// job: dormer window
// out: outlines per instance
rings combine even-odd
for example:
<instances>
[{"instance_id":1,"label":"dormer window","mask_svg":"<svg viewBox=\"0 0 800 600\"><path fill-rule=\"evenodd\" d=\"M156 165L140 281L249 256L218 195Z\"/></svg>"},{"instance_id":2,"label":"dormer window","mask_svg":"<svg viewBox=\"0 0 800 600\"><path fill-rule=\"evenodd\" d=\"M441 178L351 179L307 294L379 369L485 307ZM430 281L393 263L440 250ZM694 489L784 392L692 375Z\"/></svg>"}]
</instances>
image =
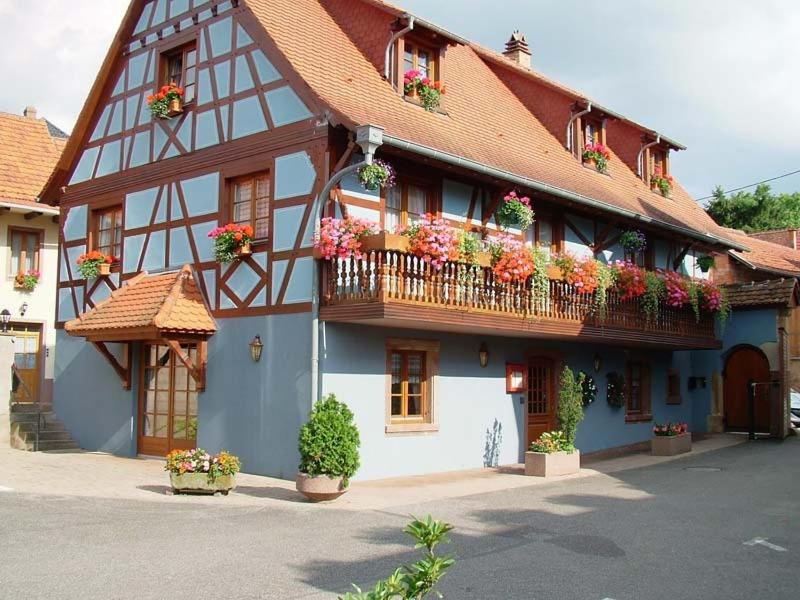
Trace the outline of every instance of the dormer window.
<instances>
[{"instance_id":1,"label":"dormer window","mask_svg":"<svg viewBox=\"0 0 800 600\"><path fill-rule=\"evenodd\" d=\"M410 71L418 71L421 77L426 78L433 82L437 81L438 75L435 54L433 50L419 45L413 42L406 42L404 50L404 74Z\"/></svg>"},{"instance_id":2,"label":"dormer window","mask_svg":"<svg viewBox=\"0 0 800 600\"><path fill-rule=\"evenodd\" d=\"M669 170L668 150L657 147L649 149L646 178L649 183L652 190L661 194L665 197L669 197L673 186L673 180Z\"/></svg>"},{"instance_id":3,"label":"dormer window","mask_svg":"<svg viewBox=\"0 0 800 600\"><path fill-rule=\"evenodd\" d=\"M583 120L583 142L582 147L585 147L589 145L601 144L605 145L605 129L601 120L599 119L587 116Z\"/></svg>"}]
</instances>

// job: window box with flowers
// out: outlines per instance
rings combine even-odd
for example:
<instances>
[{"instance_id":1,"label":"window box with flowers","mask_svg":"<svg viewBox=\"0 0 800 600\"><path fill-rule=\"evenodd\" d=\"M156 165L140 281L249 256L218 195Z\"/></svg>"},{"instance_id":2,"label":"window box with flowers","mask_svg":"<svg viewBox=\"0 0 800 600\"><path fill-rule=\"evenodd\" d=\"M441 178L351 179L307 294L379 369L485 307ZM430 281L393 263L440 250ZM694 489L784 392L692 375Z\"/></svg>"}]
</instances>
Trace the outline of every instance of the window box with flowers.
<instances>
[{"instance_id":1,"label":"window box with flowers","mask_svg":"<svg viewBox=\"0 0 800 600\"><path fill-rule=\"evenodd\" d=\"M407 239L402 236L385 233L378 234L378 225L372 221L351 217L341 219L326 217L321 220L319 233L315 236L314 245L315 257L326 260L345 259L352 257L360 259L364 253L372 250L383 249L404 251L408 249Z\"/></svg>"},{"instance_id":2,"label":"window box with flowers","mask_svg":"<svg viewBox=\"0 0 800 600\"><path fill-rule=\"evenodd\" d=\"M653 428L653 437L651 440L651 453L655 456L672 456L690 452L692 444L691 434L686 423L667 423L666 425L662 424L655 424Z\"/></svg>"},{"instance_id":3,"label":"window box with flowers","mask_svg":"<svg viewBox=\"0 0 800 600\"><path fill-rule=\"evenodd\" d=\"M608 168L608 163L611 157L609 149L603 143L592 143L585 146L582 156L582 159L585 164L595 169L601 173L606 173Z\"/></svg>"},{"instance_id":4,"label":"window box with flowers","mask_svg":"<svg viewBox=\"0 0 800 600\"><path fill-rule=\"evenodd\" d=\"M656 167L650 178L650 185L652 190L660 192L662 196L669 197L670 194L673 188L674 181L671 175L664 174L660 167Z\"/></svg>"},{"instance_id":5,"label":"window box with flowers","mask_svg":"<svg viewBox=\"0 0 800 600\"><path fill-rule=\"evenodd\" d=\"M78 270L83 277L87 279L95 278L99 276L106 276L110 274L111 266L116 261L115 257L108 255L96 250L94 250L80 256L77 260L77 264Z\"/></svg>"},{"instance_id":6,"label":"window box with flowers","mask_svg":"<svg viewBox=\"0 0 800 600\"><path fill-rule=\"evenodd\" d=\"M251 245L253 234L253 230L251 226L247 225L239 225L231 223L224 226L216 228L209 232L208 237L213 239L215 260L222 264L230 263L238 258L251 254Z\"/></svg>"},{"instance_id":7,"label":"window box with flowers","mask_svg":"<svg viewBox=\"0 0 800 600\"><path fill-rule=\"evenodd\" d=\"M236 487L236 474L241 470L241 464L239 458L222 450L218 455L211 455L201 448L189 450L174 450L167 455L165 468L170 474L170 481L173 492L184 493L227 494Z\"/></svg>"},{"instance_id":8,"label":"window box with flowers","mask_svg":"<svg viewBox=\"0 0 800 600\"><path fill-rule=\"evenodd\" d=\"M611 265L615 275L615 288L619 292L621 301L627 301L637 299L644 295L646 291L645 270L634 263L630 261L617 261Z\"/></svg>"},{"instance_id":9,"label":"window box with flowers","mask_svg":"<svg viewBox=\"0 0 800 600\"><path fill-rule=\"evenodd\" d=\"M516 191L510 191L504 198L497 212L498 219L501 226L505 229L512 227L525 231L530 228L533 223L534 217L534 212L531 206L530 197L518 195Z\"/></svg>"},{"instance_id":10,"label":"window box with flowers","mask_svg":"<svg viewBox=\"0 0 800 600\"><path fill-rule=\"evenodd\" d=\"M425 110L431 112L435 112L439 107L441 103L441 96L446 94L446 86L441 85L439 81L433 81L417 70L408 70L404 76L404 92L407 97L415 101L418 101Z\"/></svg>"},{"instance_id":11,"label":"window box with flowers","mask_svg":"<svg viewBox=\"0 0 800 600\"><path fill-rule=\"evenodd\" d=\"M460 260L459 247L459 237L456 231L442 219L437 218L431 214L425 214L419 221L400 229L399 233L409 238L409 251L428 263L436 270L441 270L444 264L449 261L456 261Z\"/></svg>"},{"instance_id":12,"label":"window box with flowers","mask_svg":"<svg viewBox=\"0 0 800 600\"><path fill-rule=\"evenodd\" d=\"M709 281L705 280L701 280L696 282L699 306L701 311L708 313L715 314L719 324L723 329L730 316L731 310L730 304L726 293L724 289Z\"/></svg>"},{"instance_id":13,"label":"window box with flowers","mask_svg":"<svg viewBox=\"0 0 800 600\"><path fill-rule=\"evenodd\" d=\"M174 83L164 86L155 94L148 96L147 101L150 110L154 117L161 119L168 119L177 116L183 112L183 100L184 92L183 88L179 87Z\"/></svg>"},{"instance_id":14,"label":"window box with flowers","mask_svg":"<svg viewBox=\"0 0 800 600\"><path fill-rule=\"evenodd\" d=\"M535 268L534 257L531 249L527 247L518 239L508 235L501 234L487 239L491 260L492 270L498 281L502 283L524 283L534 274Z\"/></svg>"},{"instance_id":15,"label":"window box with flowers","mask_svg":"<svg viewBox=\"0 0 800 600\"><path fill-rule=\"evenodd\" d=\"M34 290L38 284L41 276L40 271L34 269L19 273L15 276L14 283L14 288L20 290L29 292Z\"/></svg>"}]
</instances>

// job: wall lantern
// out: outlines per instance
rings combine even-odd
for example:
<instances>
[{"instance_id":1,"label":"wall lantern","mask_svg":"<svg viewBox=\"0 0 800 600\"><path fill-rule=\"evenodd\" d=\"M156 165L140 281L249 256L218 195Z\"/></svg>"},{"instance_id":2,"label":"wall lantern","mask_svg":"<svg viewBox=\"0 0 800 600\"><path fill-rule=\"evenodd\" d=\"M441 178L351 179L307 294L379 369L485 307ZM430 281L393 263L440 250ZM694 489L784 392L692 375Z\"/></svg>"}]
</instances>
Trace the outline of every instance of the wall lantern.
<instances>
[{"instance_id":1,"label":"wall lantern","mask_svg":"<svg viewBox=\"0 0 800 600\"><path fill-rule=\"evenodd\" d=\"M593 368L595 372L595 373L599 373L601 371L602 365L602 359L600 355L599 354L595 354L593 360Z\"/></svg>"},{"instance_id":2,"label":"wall lantern","mask_svg":"<svg viewBox=\"0 0 800 600\"><path fill-rule=\"evenodd\" d=\"M28 303L26 302L22 302L24 303L20 306L19 311L20 315L24 317L29 307Z\"/></svg>"},{"instance_id":3,"label":"wall lantern","mask_svg":"<svg viewBox=\"0 0 800 600\"><path fill-rule=\"evenodd\" d=\"M254 362L258 362L260 361L263 349L263 344L261 340L260 335L256 335L250 343L249 345L251 357Z\"/></svg>"},{"instance_id":4,"label":"wall lantern","mask_svg":"<svg viewBox=\"0 0 800 600\"><path fill-rule=\"evenodd\" d=\"M3 309L0 313L0 322L2 325L2 332L7 334L8 330L8 325L11 319L11 312L7 309Z\"/></svg>"},{"instance_id":5,"label":"wall lantern","mask_svg":"<svg viewBox=\"0 0 800 600\"><path fill-rule=\"evenodd\" d=\"M485 368L488 366L489 358L489 352L487 344L484 342L480 345L479 352L479 360L481 368Z\"/></svg>"}]
</instances>

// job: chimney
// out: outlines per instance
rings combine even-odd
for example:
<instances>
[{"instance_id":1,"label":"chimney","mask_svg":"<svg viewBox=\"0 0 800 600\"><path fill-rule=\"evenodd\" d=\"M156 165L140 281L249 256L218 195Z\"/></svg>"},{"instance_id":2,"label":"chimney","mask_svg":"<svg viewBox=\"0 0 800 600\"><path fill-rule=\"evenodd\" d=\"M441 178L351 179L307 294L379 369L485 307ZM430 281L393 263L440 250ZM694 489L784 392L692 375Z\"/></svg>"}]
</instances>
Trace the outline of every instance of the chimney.
<instances>
[{"instance_id":1,"label":"chimney","mask_svg":"<svg viewBox=\"0 0 800 600\"><path fill-rule=\"evenodd\" d=\"M513 32L510 39L506 44L506 50L502 53L512 61L527 69L531 69L531 51L523 33L517 30Z\"/></svg>"},{"instance_id":2,"label":"chimney","mask_svg":"<svg viewBox=\"0 0 800 600\"><path fill-rule=\"evenodd\" d=\"M28 106L24 109L23 113L24 117L31 119L36 119L37 117L37 109L33 106Z\"/></svg>"}]
</instances>

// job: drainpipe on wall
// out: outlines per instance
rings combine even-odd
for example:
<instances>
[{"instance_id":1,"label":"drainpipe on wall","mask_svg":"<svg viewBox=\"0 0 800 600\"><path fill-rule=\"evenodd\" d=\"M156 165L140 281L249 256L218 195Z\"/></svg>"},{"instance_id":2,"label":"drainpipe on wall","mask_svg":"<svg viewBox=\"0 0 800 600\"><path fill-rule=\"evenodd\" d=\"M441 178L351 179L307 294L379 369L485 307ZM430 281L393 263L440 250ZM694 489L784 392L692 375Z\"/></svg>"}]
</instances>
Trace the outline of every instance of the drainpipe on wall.
<instances>
[{"instance_id":1,"label":"drainpipe on wall","mask_svg":"<svg viewBox=\"0 0 800 600\"><path fill-rule=\"evenodd\" d=\"M568 122L566 129L566 147L571 153L573 150L573 138L572 131L575 121L579 118L591 112L592 108L592 102L588 102L587 108L573 115Z\"/></svg>"},{"instance_id":2,"label":"drainpipe on wall","mask_svg":"<svg viewBox=\"0 0 800 600\"><path fill-rule=\"evenodd\" d=\"M406 14L402 17L408 20L407 26L393 35L390 39L385 51L385 58L384 79L389 80L391 73L391 59L396 41L406 34L414 29L415 19L413 15ZM392 83L392 84L394 88L394 83Z\"/></svg>"},{"instance_id":3,"label":"drainpipe on wall","mask_svg":"<svg viewBox=\"0 0 800 600\"><path fill-rule=\"evenodd\" d=\"M642 146L638 154L637 159L637 173L640 178L643 176L644 172L643 158L645 150L653 146L657 145L661 142L661 138L660 134L656 134L656 140Z\"/></svg>"},{"instance_id":4,"label":"drainpipe on wall","mask_svg":"<svg viewBox=\"0 0 800 600\"><path fill-rule=\"evenodd\" d=\"M314 225L315 240L320 231L320 221L324 205L327 201L333 188L346 176L357 171L362 167L373 164L374 154L383 143L383 129L373 125L364 125L356 128L356 142L361 148L364 155L364 160L344 168L333 174L319 195L315 198L311 213ZM319 318L320 304L320 260L313 260L312 299L311 363L312 408L320 397L319 357L320 353L320 322Z\"/></svg>"}]
</instances>

